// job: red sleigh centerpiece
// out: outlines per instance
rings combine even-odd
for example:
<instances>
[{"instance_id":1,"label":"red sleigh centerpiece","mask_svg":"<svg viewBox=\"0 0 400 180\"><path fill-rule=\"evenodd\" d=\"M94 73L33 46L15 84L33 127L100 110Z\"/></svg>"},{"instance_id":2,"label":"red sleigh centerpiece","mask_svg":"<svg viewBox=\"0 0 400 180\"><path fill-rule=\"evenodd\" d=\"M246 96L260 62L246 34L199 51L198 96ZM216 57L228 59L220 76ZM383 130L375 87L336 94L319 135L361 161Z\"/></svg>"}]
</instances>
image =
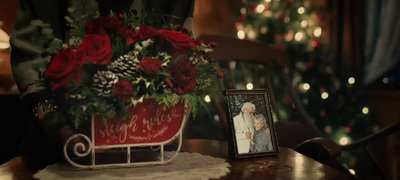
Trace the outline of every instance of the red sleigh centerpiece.
<instances>
[{"instance_id":1,"label":"red sleigh centerpiece","mask_svg":"<svg viewBox=\"0 0 400 180\"><path fill-rule=\"evenodd\" d=\"M146 165L153 164L163 164L172 160L177 154L181 146L182 131L190 112L196 112L196 108L200 105L205 106L204 97L218 95L219 91L214 86L222 74L209 54L216 44L205 44L200 40L193 38L191 32L180 26L168 24L162 19L153 19L163 17L153 14L141 15L147 19L142 20L132 10L121 14L110 13L108 17L100 17L98 12L87 13L85 9L80 12L76 9L70 7L68 11L73 15L67 17L70 38L67 44L49 34L52 30L49 25L39 20L32 21L32 25L39 30L36 38L43 47L43 56L51 60L43 64L37 64L33 67L39 71L40 83L43 87L42 93L49 96L48 105L57 106L56 110L47 114L44 121L50 127L55 124L62 125L74 125L77 131L83 133L74 135L67 140L64 146L65 159L72 165L82 168L92 168ZM172 140L180 140L174 151L164 148L168 144L175 145Z\"/></svg>"},{"instance_id":2,"label":"red sleigh centerpiece","mask_svg":"<svg viewBox=\"0 0 400 180\"><path fill-rule=\"evenodd\" d=\"M105 125L101 115L94 115L91 124L91 139L83 134L76 134L70 137L64 144L64 154L67 161L72 165L81 168L92 168L133 166L155 165L168 163L174 159L178 154L180 150L182 142L182 133L190 112L189 101L180 102L174 107L169 108L165 110L152 98L148 98L134 107L132 106L128 108L128 112L131 116L125 120L118 118L109 119ZM103 164L97 163L96 156L98 150L108 150L106 149L119 148L118 153L124 152L126 158L124 162ZM136 161L131 154L134 147L150 147L155 152L159 150L158 157L145 161ZM86 141L87 145L80 143L74 144L73 151L73 156L80 158L90 156L89 163L84 164L80 164L72 159L68 153L67 148L73 139L80 137ZM170 152L169 158L165 156L165 146L172 142L178 137L178 144L175 150ZM77 148L83 148L85 152L78 152Z\"/></svg>"}]
</instances>

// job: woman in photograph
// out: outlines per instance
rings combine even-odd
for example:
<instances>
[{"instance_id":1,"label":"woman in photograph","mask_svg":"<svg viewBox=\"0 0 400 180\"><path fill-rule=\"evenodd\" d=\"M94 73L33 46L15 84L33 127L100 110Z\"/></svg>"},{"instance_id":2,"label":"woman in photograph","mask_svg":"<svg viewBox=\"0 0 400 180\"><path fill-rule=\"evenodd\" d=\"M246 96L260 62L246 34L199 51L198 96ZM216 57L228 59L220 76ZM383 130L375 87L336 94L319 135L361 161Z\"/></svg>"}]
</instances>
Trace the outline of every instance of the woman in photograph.
<instances>
[{"instance_id":1,"label":"woman in photograph","mask_svg":"<svg viewBox=\"0 0 400 180\"><path fill-rule=\"evenodd\" d=\"M254 121L254 130L253 141L250 147L250 152L260 152L269 151L273 150L271 138L270 134L269 134L267 129L269 129L267 126L265 117L261 114L259 114L255 116Z\"/></svg>"}]
</instances>

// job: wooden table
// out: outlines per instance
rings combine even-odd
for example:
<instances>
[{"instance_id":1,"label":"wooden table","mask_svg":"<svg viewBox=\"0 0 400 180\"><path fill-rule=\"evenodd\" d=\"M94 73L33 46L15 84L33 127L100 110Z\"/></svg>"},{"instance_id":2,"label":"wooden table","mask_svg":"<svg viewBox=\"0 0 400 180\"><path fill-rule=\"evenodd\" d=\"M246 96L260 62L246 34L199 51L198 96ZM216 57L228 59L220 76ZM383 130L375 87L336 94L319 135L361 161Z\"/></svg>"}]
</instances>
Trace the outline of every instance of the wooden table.
<instances>
[{"instance_id":1,"label":"wooden table","mask_svg":"<svg viewBox=\"0 0 400 180\"><path fill-rule=\"evenodd\" d=\"M291 149L280 147L279 152L277 156L259 158L237 159L228 159L228 143L226 142L198 139L191 139L189 140L184 140L182 150L188 152L196 152L205 155L210 155L216 157L225 158L231 165L230 172L227 176L220 178L229 180L234 179L288 179L292 180L297 179L314 180L318 180L322 179L327 180L331 179L336 180L355 179L335 169L320 163L297 152Z\"/></svg>"},{"instance_id":2,"label":"wooden table","mask_svg":"<svg viewBox=\"0 0 400 180\"><path fill-rule=\"evenodd\" d=\"M229 174L221 179L271 179L288 179L292 180L296 179L315 180L323 179L326 180L338 180L353 179L350 176L328 166L324 165L293 150L288 148L279 148L279 152L277 156L257 158L240 159L238 160L228 158L228 143L223 141L217 141L201 139L188 139L183 141L182 151L187 152L194 152L202 154L226 159L231 165ZM24 169L22 165L19 156L0 166L0 179L5 180L31 180L35 172L28 169Z\"/></svg>"}]
</instances>

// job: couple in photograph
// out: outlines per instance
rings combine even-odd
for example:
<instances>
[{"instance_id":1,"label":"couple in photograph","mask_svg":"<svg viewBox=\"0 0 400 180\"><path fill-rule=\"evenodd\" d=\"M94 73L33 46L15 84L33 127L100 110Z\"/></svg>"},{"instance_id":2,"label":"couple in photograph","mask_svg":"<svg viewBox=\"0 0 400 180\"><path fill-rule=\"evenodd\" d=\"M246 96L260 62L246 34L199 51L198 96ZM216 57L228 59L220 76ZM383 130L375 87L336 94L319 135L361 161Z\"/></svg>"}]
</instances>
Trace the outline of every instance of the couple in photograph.
<instances>
[{"instance_id":1,"label":"couple in photograph","mask_svg":"<svg viewBox=\"0 0 400 180\"><path fill-rule=\"evenodd\" d=\"M237 146L239 154L255 152L262 152L269 151L273 150L271 137L270 134L270 130L266 122L267 122L265 118L262 114L254 115L255 109L255 105L249 102L245 102L242 106L240 114L239 114L233 118Z\"/></svg>"}]
</instances>

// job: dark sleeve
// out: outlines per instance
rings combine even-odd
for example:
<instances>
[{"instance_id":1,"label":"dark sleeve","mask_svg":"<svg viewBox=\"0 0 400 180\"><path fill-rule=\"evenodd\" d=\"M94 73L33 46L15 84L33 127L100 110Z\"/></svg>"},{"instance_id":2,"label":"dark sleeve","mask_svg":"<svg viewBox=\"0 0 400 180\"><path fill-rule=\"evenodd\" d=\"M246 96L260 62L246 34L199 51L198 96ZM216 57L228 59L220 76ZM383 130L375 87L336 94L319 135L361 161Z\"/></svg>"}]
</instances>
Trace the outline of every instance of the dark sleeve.
<instances>
[{"instance_id":1,"label":"dark sleeve","mask_svg":"<svg viewBox=\"0 0 400 180\"><path fill-rule=\"evenodd\" d=\"M167 23L183 25L188 17L193 17L194 4L194 0L147 0L145 4L145 9L149 11L154 10L154 11L165 15L166 21Z\"/></svg>"},{"instance_id":2,"label":"dark sleeve","mask_svg":"<svg viewBox=\"0 0 400 180\"><path fill-rule=\"evenodd\" d=\"M58 1L54 0L21 0L17 12L14 27L10 38L11 48L11 55L10 59L13 76L18 86L21 95L26 102L33 102L41 99L37 93L41 88L38 84L39 76L38 72L33 69L33 65L38 64L43 64L49 61L51 57L42 57L42 48L34 43L31 39L33 34L38 31L31 25L31 21L35 19L39 19L51 25L54 35L58 38L63 39L65 32L65 22L64 17L66 13L67 5L67 1L62 0Z\"/></svg>"}]
</instances>

